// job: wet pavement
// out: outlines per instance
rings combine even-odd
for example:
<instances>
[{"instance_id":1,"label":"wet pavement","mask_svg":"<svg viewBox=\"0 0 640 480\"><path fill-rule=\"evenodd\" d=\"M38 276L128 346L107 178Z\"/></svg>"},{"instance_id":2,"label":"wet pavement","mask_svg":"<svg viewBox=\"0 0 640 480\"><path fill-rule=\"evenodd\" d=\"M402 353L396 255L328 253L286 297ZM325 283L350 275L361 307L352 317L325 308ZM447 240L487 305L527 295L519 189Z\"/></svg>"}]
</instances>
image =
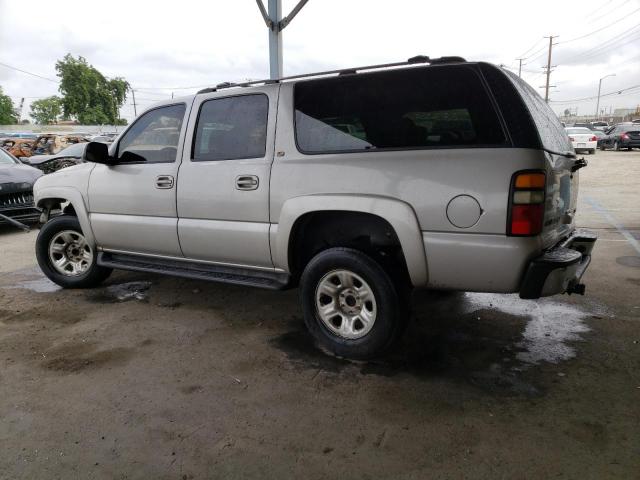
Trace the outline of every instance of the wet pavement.
<instances>
[{"instance_id":1,"label":"wet pavement","mask_svg":"<svg viewBox=\"0 0 640 480\"><path fill-rule=\"evenodd\" d=\"M0 260L0 479L27 478L402 478L637 478L640 466L640 273L637 263L640 254L619 229L638 239L640 230L638 197L632 195L640 178L640 153L623 158L610 151L591 159L580 186L608 215L581 202L579 224L595 228L600 236L587 277L587 296L561 296L532 301L520 300L517 295L416 291L412 299L413 318L401 342L386 356L371 362L352 362L319 352L303 325L296 291L275 292L118 271L100 289L63 291L46 279L35 266L31 251L35 234L0 231L0 244L9 255ZM602 180L604 172L626 172L615 179Z\"/></svg>"}]
</instances>

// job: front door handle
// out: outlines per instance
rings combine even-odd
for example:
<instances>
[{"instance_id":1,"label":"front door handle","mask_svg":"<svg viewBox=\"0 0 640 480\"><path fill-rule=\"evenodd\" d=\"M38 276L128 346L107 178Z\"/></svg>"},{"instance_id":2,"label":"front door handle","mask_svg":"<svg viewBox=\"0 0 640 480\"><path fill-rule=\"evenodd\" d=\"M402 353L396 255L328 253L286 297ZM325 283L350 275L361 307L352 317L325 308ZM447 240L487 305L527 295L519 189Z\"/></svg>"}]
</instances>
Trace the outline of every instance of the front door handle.
<instances>
[{"instance_id":1,"label":"front door handle","mask_svg":"<svg viewBox=\"0 0 640 480\"><path fill-rule=\"evenodd\" d=\"M256 190L259 185L259 180L257 176L253 175L242 175L237 177L236 178L236 189L241 190Z\"/></svg>"},{"instance_id":2,"label":"front door handle","mask_svg":"<svg viewBox=\"0 0 640 480\"><path fill-rule=\"evenodd\" d=\"M156 188L161 189L170 189L173 187L174 183L174 177L169 175L161 175L156 178Z\"/></svg>"}]
</instances>

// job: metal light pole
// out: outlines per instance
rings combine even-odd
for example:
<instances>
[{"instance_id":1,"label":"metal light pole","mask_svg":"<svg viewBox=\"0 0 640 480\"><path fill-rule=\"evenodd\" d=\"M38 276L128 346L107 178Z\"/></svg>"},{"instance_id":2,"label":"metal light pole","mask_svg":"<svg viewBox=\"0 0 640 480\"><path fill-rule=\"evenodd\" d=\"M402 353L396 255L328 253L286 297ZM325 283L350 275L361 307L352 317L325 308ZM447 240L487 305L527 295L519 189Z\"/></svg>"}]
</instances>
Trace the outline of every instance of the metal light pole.
<instances>
[{"instance_id":1,"label":"metal light pole","mask_svg":"<svg viewBox=\"0 0 640 480\"><path fill-rule=\"evenodd\" d=\"M614 74L610 74L603 77L599 80L597 103L595 117L596 122L599 118L599 107L601 91L601 86L602 80L609 77L616 76L615 72Z\"/></svg>"},{"instance_id":2,"label":"metal light pole","mask_svg":"<svg viewBox=\"0 0 640 480\"><path fill-rule=\"evenodd\" d=\"M300 0L288 15L283 18L281 0L268 0L268 12L265 8L262 0L256 0L257 5L264 20L269 30L269 53L270 75L270 79L276 79L283 76L282 43L282 31L293 19L309 0Z\"/></svg>"}]
</instances>

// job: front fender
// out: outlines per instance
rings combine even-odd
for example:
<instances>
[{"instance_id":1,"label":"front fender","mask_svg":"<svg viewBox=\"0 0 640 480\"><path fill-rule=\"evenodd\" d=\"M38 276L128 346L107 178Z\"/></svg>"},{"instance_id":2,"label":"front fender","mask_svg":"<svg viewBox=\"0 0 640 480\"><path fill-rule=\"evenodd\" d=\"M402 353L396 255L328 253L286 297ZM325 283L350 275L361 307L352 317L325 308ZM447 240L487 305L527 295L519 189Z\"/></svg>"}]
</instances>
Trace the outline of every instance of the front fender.
<instances>
[{"instance_id":1,"label":"front fender","mask_svg":"<svg viewBox=\"0 0 640 480\"><path fill-rule=\"evenodd\" d=\"M73 187L51 186L52 187L37 188L37 183L34 189L34 199L36 206L41 208L46 204L47 200L54 199L58 201L67 202L72 205L74 209L86 240L92 247L95 247L95 238L91 228L88 214L88 210L81 192Z\"/></svg>"},{"instance_id":2,"label":"front fender","mask_svg":"<svg viewBox=\"0 0 640 480\"><path fill-rule=\"evenodd\" d=\"M273 262L275 267L290 271L288 259L289 241L292 229L297 219L307 213L323 211L348 211L372 214L384 219L392 226L400 242L406 262L411 281L414 286L426 286L428 279L428 271L424 247L420 227L413 209L406 203L398 200L385 197L365 195L333 195L318 194L291 198L283 203L277 225L271 225L270 236Z\"/></svg>"}]
</instances>

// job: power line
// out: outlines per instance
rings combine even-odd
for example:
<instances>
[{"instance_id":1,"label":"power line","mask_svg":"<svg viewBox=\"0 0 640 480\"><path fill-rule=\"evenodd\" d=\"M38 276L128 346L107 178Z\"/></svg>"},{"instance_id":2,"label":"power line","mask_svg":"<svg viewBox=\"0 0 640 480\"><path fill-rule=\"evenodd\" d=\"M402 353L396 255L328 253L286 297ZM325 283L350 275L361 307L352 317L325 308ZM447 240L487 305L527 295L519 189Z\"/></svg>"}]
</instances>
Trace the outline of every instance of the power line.
<instances>
[{"instance_id":1,"label":"power line","mask_svg":"<svg viewBox=\"0 0 640 480\"><path fill-rule=\"evenodd\" d=\"M586 38L600 32L600 31L604 30L617 23L618 23L636 12L640 11L640 8L637 9L610 23L605 26L591 32L587 34L564 41L557 43L561 44L568 43Z\"/></svg>"},{"instance_id":2,"label":"power line","mask_svg":"<svg viewBox=\"0 0 640 480\"><path fill-rule=\"evenodd\" d=\"M543 39L544 38L540 38L528 49L523 53L517 56L519 57L526 58L525 56L539 44Z\"/></svg>"},{"instance_id":3,"label":"power line","mask_svg":"<svg viewBox=\"0 0 640 480\"><path fill-rule=\"evenodd\" d=\"M632 86L623 88L624 89L618 89L615 91L600 95L600 98L615 95L619 95L623 93L621 92L626 92L631 90L640 89L640 85L640 84ZM588 97L573 99L550 101L553 103L574 103L584 101L593 100L597 98L597 96ZM640 93L640 90L637 92L628 92L631 93Z\"/></svg>"},{"instance_id":4,"label":"power line","mask_svg":"<svg viewBox=\"0 0 640 480\"><path fill-rule=\"evenodd\" d=\"M0 61L0 65L13 70L29 75L54 83L59 83L59 81L36 74L7 64Z\"/></svg>"}]
</instances>

